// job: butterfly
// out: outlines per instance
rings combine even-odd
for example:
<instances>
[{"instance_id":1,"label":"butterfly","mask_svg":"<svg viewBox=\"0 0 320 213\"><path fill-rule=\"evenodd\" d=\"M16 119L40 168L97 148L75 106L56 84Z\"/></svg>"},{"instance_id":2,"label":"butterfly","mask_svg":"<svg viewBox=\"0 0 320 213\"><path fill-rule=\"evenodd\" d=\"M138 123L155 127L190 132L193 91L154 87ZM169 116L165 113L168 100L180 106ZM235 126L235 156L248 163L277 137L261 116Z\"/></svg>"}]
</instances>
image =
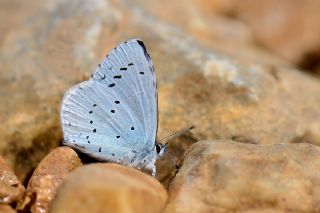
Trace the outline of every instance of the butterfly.
<instances>
[{"instance_id":1,"label":"butterfly","mask_svg":"<svg viewBox=\"0 0 320 213\"><path fill-rule=\"evenodd\" d=\"M152 62L144 44L141 40L133 39L122 43L112 50L98 66L90 79L74 86L65 93L61 106L61 123L64 137L63 144L93 157L99 160L118 163L124 165L140 169L142 168L152 171L152 176L155 176L156 170L155 161L163 156L168 146L156 142L156 138L158 126L158 99L156 78Z\"/></svg>"}]
</instances>

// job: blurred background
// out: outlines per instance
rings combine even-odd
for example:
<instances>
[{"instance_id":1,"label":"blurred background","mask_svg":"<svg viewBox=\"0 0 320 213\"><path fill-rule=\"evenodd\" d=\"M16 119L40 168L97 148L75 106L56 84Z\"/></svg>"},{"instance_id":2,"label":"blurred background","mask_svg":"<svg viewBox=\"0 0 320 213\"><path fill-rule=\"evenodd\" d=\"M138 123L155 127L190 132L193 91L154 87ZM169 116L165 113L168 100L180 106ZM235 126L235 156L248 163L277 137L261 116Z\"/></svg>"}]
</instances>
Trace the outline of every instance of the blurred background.
<instances>
[{"instance_id":1,"label":"blurred background","mask_svg":"<svg viewBox=\"0 0 320 213\"><path fill-rule=\"evenodd\" d=\"M228 138L247 143L266 144L282 142L298 142L303 140L315 144L320 144L319 129L320 90L319 86L320 66L320 1L316 0L259 0L197 0L147 0L52 0L34 1L0 0L0 7L0 152L14 169L21 180L25 180L32 170L45 155L60 144L62 136L59 120L59 108L61 99L65 91L73 85L87 79L107 53L120 42L132 38L141 38L149 51L154 64L158 80L159 94L159 138L192 124L197 127L191 135L178 138L173 144L180 148L180 153L196 141L209 138L214 139Z\"/></svg>"}]
</instances>

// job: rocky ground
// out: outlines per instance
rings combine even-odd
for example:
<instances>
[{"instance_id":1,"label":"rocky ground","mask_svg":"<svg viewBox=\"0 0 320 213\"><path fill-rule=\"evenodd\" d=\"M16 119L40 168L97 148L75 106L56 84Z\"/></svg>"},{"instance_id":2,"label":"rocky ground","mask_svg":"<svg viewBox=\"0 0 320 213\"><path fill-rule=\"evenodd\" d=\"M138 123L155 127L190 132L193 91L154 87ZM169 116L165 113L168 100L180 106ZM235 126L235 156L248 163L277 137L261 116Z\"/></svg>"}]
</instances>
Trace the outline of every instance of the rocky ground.
<instances>
[{"instance_id":1,"label":"rocky ground","mask_svg":"<svg viewBox=\"0 0 320 213\"><path fill-rule=\"evenodd\" d=\"M298 1L255 1L251 0L235 1L175 0L151 1L135 0L72 0L66 1L56 0L34 1L2 0L0 4L0 124L0 212L109 212L247 212L320 212L320 79L320 25L319 0ZM112 48L122 41L132 38L142 38L152 58L158 81L159 105L159 139L186 126L196 125L194 130L169 142L170 155L157 162L158 172L156 178L137 170L118 165L105 163L94 163L67 147L59 147L62 137L59 119L59 107L64 92L73 85L88 78L96 66Z\"/></svg>"}]
</instances>

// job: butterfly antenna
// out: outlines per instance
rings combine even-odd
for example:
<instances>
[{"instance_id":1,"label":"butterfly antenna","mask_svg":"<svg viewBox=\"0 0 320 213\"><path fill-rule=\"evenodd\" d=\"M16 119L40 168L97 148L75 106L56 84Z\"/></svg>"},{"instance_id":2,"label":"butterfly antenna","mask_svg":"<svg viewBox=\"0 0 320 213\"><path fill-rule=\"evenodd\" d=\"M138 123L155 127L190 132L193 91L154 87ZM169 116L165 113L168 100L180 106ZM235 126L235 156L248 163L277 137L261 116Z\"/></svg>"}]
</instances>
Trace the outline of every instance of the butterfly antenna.
<instances>
[{"instance_id":1,"label":"butterfly antenna","mask_svg":"<svg viewBox=\"0 0 320 213\"><path fill-rule=\"evenodd\" d=\"M177 137L186 133L195 128L196 127L192 125L192 126L185 128L182 129L167 136L159 140L159 142L161 142L165 140L166 141L173 137Z\"/></svg>"}]
</instances>

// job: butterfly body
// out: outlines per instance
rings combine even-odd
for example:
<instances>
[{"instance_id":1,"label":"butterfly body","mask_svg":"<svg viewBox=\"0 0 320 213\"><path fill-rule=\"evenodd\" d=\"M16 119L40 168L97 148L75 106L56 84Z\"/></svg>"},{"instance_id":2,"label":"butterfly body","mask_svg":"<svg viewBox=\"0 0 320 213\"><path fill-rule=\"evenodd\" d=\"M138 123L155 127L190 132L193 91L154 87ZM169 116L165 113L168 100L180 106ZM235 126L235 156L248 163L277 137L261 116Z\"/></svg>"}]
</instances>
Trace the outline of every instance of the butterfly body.
<instances>
[{"instance_id":1,"label":"butterfly body","mask_svg":"<svg viewBox=\"0 0 320 213\"><path fill-rule=\"evenodd\" d=\"M64 96L61 107L61 120L64 136L64 144L100 160L118 163L132 167L139 168L143 168L151 170L155 176L155 162L163 153L166 147L156 143L156 139L158 119L157 86L153 66L149 55L143 43L139 40L134 39L122 43L111 52L96 69L90 80L81 83L71 88Z\"/></svg>"}]
</instances>

